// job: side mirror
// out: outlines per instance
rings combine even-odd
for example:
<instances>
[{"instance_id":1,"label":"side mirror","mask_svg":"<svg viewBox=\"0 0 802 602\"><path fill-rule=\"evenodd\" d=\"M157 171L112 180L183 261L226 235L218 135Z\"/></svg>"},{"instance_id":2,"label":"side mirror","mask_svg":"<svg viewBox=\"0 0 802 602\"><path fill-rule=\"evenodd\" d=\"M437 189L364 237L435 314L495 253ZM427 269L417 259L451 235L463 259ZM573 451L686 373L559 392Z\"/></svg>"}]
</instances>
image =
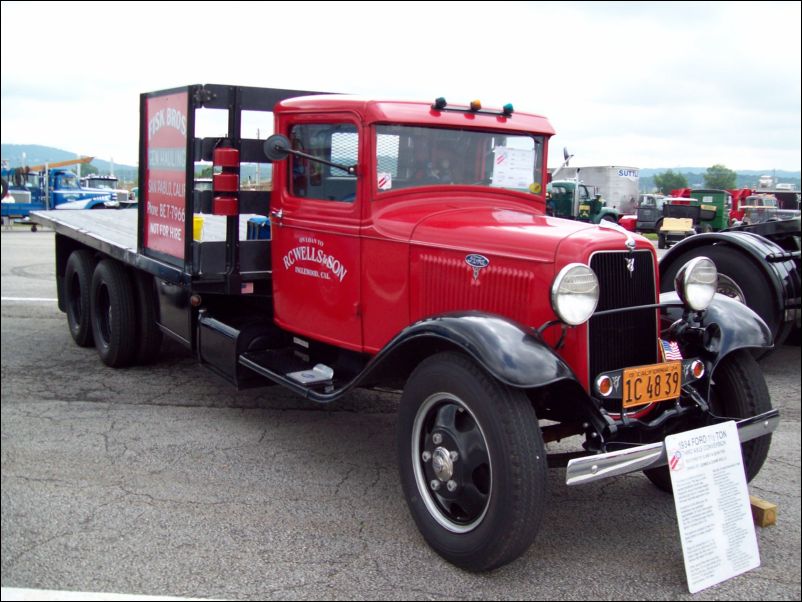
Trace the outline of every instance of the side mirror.
<instances>
[{"instance_id":1,"label":"side mirror","mask_svg":"<svg viewBox=\"0 0 802 602\"><path fill-rule=\"evenodd\" d=\"M266 139L263 146L265 155L273 162L284 160L290 155L290 143L287 137L281 134L274 134Z\"/></svg>"}]
</instances>

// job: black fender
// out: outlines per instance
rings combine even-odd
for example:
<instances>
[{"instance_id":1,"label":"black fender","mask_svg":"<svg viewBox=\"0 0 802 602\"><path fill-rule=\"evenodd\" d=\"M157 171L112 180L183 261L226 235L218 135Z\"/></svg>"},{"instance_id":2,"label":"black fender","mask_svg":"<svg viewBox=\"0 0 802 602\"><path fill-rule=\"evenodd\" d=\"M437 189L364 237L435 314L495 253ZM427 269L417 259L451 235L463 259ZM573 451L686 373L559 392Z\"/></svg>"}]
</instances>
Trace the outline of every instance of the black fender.
<instances>
[{"instance_id":1,"label":"black fender","mask_svg":"<svg viewBox=\"0 0 802 602\"><path fill-rule=\"evenodd\" d=\"M675 291L660 294L660 304L670 303L674 306L663 309L662 321L664 325L672 322L672 328L685 357L701 356L708 365L708 374L712 374L717 364L727 355L739 349L771 348L773 346L772 333L761 317L748 307L724 295L716 293L710 305L702 314L701 321L697 322L693 313L686 316L683 307L677 307L681 300ZM681 328L686 325L691 328Z\"/></svg>"},{"instance_id":2,"label":"black fender","mask_svg":"<svg viewBox=\"0 0 802 602\"><path fill-rule=\"evenodd\" d=\"M800 278L798 263L787 251L774 242L755 233L744 231L724 231L689 237L675 244L661 259L659 265L661 281L661 290L668 290L673 287L673 283L664 282L665 275L682 254L693 250L698 257L704 255L704 250L712 246L724 246L743 254L745 260L750 262L756 270L760 270L766 277L772 292L773 310L781 318L780 323L793 319L787 309L799 308L801 291Z\"/></svg>"},{"instance_id":3,"label":"black fender","mask_svg":"<svg viewBox=\"0 0 802 602\"><path fill-rule=\"evenodd\" d=\"M434 316L420 321L407 327L392 339L369 364L364 373L365 377L370 373L389 363L403 370L405 356L414 355L414 363L419 363L422 357L436 353L446 348L458 348L469 356L497 380L509 386L520 388L534 388L546 386L561 381L573 381L579 386L579 381L569 366L553 351L536 330L500 316L478 312L463 312Z\"/></svg>"}]
</instances>

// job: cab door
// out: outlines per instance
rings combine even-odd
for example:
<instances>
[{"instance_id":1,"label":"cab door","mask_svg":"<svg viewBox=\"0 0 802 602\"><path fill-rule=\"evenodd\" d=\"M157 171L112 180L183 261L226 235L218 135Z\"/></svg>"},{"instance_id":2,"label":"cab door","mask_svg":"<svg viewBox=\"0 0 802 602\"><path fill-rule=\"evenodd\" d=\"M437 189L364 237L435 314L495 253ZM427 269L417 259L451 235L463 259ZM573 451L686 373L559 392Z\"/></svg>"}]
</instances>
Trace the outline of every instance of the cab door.
<instances>
[{"instance_id":1,"label":"cab door","mask_svg":"<svg viewBox=\"0 0 802 602\"><path fill-rule=\"evenodd\" d=\"M360 193L361 183L356 176L329 165L290 155L287 160L275 165L273 205L271 209L273 282L275 321L281 327L309 338L360 351L363 344L360 305ZM361 141L358 123L346 115L340 117L329 115L325 119L292 115L280 129L289 138L292 148L321 159L345 165L356 165Z\"/></svg>"}]
</instances>

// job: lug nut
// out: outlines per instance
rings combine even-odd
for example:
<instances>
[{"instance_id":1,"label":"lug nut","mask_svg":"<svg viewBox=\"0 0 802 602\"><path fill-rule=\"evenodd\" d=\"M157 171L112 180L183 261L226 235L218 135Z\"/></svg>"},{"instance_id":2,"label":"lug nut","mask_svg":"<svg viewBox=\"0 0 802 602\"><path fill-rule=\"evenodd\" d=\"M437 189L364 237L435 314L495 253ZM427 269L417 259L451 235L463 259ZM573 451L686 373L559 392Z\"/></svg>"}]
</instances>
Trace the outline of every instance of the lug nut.
<instances>
[{"instance_id":1,"label":"lug nut","mask_svg":"<svg viewBox=\"0 0 802 602\"><path fill-rule=\"evenodd\" d=\"M457 461L459 457L459 453L456 451L451 451L450 454L450 458L452 462L456 462Z\"/></svg>"},{"instance_id":2,"label":"lug nut","mask_svg":"<svg viewBox=\"0 0 802 602\"><path fill-rule=\"evenodd\" d=\"M435 433L433 436L433 441L435 445L438 445L442 443L442 435L439 433Z\"/></svg>"},{"instance_id":3,"label":"lug nut","mask_svg":"<svg viewBox=\"0 0 802 602\"><path fill-rule=\"evenodd\" d=\"M437 480L432 480L430 483L430 485L431 489L435 491L439 490L440 486L440 482Z\"/></svg>"},{"instance_id":4,"label":"lug nut","mask_svg":"<svg viewBox=\"0 0 802 602\"><path fill-rule=\"evenodd\" d=\"M431 453L428 451L424 451L422 454L422 459L424 462L428 462L431 458Z\"/></svg>"},{"instance_id":5,"label":"lug nut","mask_svg":"<svg viewBox=\"0 0 802 602\"><path fill-rule=\"evenodd\" d=\"M447 483L447 488L449 492L452 492L456 490L458 486L455 480L449 480Z\"/></svg>"}]
</instances>

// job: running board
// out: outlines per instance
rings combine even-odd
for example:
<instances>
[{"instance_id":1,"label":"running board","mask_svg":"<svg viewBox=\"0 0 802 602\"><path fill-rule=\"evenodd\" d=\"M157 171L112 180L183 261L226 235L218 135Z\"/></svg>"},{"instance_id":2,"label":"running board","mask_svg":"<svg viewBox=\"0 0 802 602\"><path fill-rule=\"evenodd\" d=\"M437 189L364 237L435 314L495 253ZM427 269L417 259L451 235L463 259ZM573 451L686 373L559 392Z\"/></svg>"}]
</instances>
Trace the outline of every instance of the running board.
<instances>
[{"instance_id":1,"label":"running board","mask_svg":"<svg viewBox=\"0 0 802 602\"><path fill-rule=\"evenodd\" d=\"M356 379L352 379L344 383L339 383L333 379L327 379L319 374L322 370L315 366L310 366L294 358L281 350L272 350L257 352L247 352L238 356L238 364L313 401L320 403L329 403L336 400L346 393L355 385ZM308 373L309 382L303 383L304 375Z\"/></svg>"}]
</instances>

